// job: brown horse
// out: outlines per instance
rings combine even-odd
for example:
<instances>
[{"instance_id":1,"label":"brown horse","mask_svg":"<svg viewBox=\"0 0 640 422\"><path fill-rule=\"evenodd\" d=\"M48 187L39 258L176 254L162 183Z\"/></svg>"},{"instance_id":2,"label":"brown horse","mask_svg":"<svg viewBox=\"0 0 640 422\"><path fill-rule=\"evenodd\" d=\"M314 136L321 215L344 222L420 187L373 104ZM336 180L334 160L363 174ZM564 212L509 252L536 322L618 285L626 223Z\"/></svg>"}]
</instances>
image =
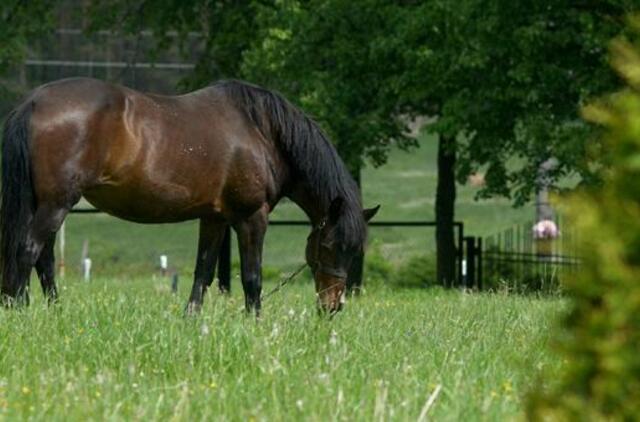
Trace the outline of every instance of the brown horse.
<instances>
[{"instance_id":1,"label":"brown horse","mask_svg":"<svg viewBox=\"0 0 640 422\"><path fill-rule=\"evenodd\" d=\"M362 253L366 236L366 222L378 209L363 210L357 186L330 142L315 122L274 92L239 81L223 81L190 94L172 97L146 94L97 80L81 78L57 81L35 89L22 104L13 111L5 124L2 148L2 186L0 212L0 260L2 279L1 293L5 303L28 303L28 279L34 265L47 298L57 298L54 276L54 238L68 211L84 196L95 207L123 219L143 223L164 223L200 219L198 248L193 286L187 308L191 312L200 310L204 294L213 281L216 262L226 227L231 225L237 233L241 260L241 275L247 311L260 311L262 249L269 213L283 196L290 198L304 210L314 225L306 247L306 259L313 272L319 304L331 313L339 310L352 257Z\"/></svg>"}]
</instances>

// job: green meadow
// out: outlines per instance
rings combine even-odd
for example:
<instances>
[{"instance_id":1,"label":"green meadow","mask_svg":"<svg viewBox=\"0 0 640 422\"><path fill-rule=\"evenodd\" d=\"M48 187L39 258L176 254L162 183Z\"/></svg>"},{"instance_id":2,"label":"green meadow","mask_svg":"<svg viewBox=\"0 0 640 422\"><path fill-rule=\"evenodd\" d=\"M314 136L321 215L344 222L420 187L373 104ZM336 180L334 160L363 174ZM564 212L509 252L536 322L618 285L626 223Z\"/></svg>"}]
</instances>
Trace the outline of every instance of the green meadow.
<instances>
[{"instance_id":1,"label":"green meadow","mask_svg":"<svg viewBox=\"0 0 640 422\"><path fill-rule=\"evenodd\" d=\"M135 225L104 215L70 215L66 227L66 278L60 281L60 302L50 307L43 302L37 280L32 280L32 305L25 309L0 312L0 420L30 419L35 420L341 420L506 420L523 417L523 398L544 372L556 372L563 365L549 350L548 344L556 319L566 305L561 297L492 293L467 293L455 290L407 288L378 277L359 298L349 300L346 310L331 320L317 316L312 284L307 273L266 301L260 321L242 312L242 295L235 271L231 298L209 292L201 316L185 318L182 311L188 295L196 245L197 223L154 226ZM379 169L367 168L362 176L365 205L382 204L379 220L433 220L436 147L432 138L424 136L418 151L393 151L388 164ZM428 228L375 228L370 231L371 260L384 261L392 271L407 265L411 257L434 253L434 232ZM475 188L459 186L457 216L469 234L486 235L532 216L532 207L514 210L506 200L474 201ZM265 290L271 289L278 278L302 262L307 228L271 227L265 248ZM170 293L169 280L156 274L160 254L165 254L180 276L178 295ZM82 244L88 240L94 275L90 282L81 281L78 274ZM273 219L303 219L301 211L286 201L273 214Z\"/></svg>"},{"instance_id":2,"label":"green meadow","mask_svg":"<svg viewBox=\"0 0 640 422\"><path fill-rule=\"evenodd\" d=\"M38 293L29 309L0 312L0 419L9 420L289 420L399 420L416 421L422 413L430 419L447 421L508 420L522 416L525 393L538 382L540 371L556 371L561 364L546 350L554 322L565 303L560 299L494 294L474 294L436 289L392 289L380 285L348 303L345 311L329 321L316 315L311 286L297 283L265 301L261 320L243 314L239 289L229 298L209 293L201 317L184 318L182 314L187 285L175 296L169 291L168 280L124 277L83 281L69 280L62 283L60 304L48 308Z\"/></svg>"}]
</instances>

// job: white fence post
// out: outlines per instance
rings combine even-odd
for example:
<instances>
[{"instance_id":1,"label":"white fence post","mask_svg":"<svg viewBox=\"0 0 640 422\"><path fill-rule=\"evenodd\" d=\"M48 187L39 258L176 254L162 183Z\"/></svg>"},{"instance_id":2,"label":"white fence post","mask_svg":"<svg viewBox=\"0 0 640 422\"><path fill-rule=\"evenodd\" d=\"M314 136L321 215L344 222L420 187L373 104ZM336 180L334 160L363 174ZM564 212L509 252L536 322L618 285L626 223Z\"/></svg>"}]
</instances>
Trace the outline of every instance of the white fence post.
<instances>
[{"instance_id":1,"label":"white fence post","mask_svg":"<svg viewBox=\"0 0 640 422\"><path fill-rule=\"evenodd\" d=\"M92 262L90 258L85 258L83 261L83 271L84 281L86 282L90 281L91 273Z\"/></svg>"}]
</instances>

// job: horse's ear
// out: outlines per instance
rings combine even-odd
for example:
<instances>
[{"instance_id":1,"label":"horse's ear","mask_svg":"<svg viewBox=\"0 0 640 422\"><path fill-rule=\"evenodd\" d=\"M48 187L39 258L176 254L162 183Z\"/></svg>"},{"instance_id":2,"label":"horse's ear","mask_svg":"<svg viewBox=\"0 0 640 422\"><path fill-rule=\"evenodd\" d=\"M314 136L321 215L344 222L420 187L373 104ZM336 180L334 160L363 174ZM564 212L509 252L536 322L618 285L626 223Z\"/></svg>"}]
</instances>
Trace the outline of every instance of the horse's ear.
<instances>
[{"instance_id":1,"label":"horse's ear","mask_svg":"<svg viewBox=\"0 0 640 422\"><path fill-rule=\"evenodd\" d=\"M337 197L333 199L329 208L328 217L330 223L336 223L343 213L345 205L345 201L341 196L337 196Z\"/></svg>"},{"instance_id":2,"label":"horse's ear","mask_svg":"<svg viewBox=\"0 0 640 422\"><path fill-rule=\"evenodd\" d=\"M376 205L378 206L372 208L366 209L363 210L363 214L365 221L369 222L372 218L376 215L380 208L380 205Z\"/></svg>"}]
</instances>

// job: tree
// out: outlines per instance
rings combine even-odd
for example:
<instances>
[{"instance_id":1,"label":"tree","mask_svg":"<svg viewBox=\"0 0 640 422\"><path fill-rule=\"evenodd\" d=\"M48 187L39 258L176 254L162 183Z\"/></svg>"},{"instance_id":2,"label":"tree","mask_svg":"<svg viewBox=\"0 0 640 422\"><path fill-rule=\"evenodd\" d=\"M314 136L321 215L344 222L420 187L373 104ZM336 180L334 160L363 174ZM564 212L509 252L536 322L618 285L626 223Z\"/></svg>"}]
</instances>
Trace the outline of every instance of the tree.
<instances>
[{"instance_id":1,"label":"tree","mask_svg":"<svg viewBox=\"0 0 640 422\"><path fill-rule=\"evenodd\" d=\"M0 3L0 41L0 79L0 97L8 98L10 104L15 96L22 94L25 88L21 83L20 78L16 77L18 67L23 63L30 41L47 33L52 27L52 7L54 2L50 0L35 0L31 1L11 0L6 0Z\"/></svg>"},{"instance_id":2,"label":"tree","mask_svg":"<svg viewBox=\"0 0 640 422\"><path fill-rule=\"evenodd\" d=\"M485 170L486 187L479 193L481 197L500 195L512 198L517 206L524 204L536 190L536 175L540 164L554 156L560 163L549 176L554 180L570 175L577 175L587 182L594 178L588 158L590 126L579 119L578 108L585 100L615 86L615 78L608 68L604 52L607 40L622 30L622 17L636 6L634 1L616 0L579 2L524 0L516 2L499 0L490 3L475 0L459 1L440 0L431 2L408 2L402 7L404 16L394 34L397 48L405 50L400 101L414 113L429 114L437 119L428 129L438 134L440 142L437 208L438 278L445 282L453 275L453 204L455 200L455 185L447 182L455 170L457 180L463 183L472 172Z\"/></svg>"},{"instance_id":3,"label":"tree","mask_svg":"<svg viewBox=\"0 0 640 422\"><path fill-rule=\"evenodd\" d=\"M241 77L240 67L245 52L255 40L255 33L259 24L256 20L258 5L272 5L273 1L243 0L201 0L187 1L161 0L106 0L97 2L91 2L83 12L88 22L86 31L111 30L128 35L135 35L144 30L152 32L154 45L152 50L160 51L177 45L181 52L191 60L195 54L196 68L182 83L185 89L200 88L220 78L231 77ZM194 36L202 40L202 47L195 53L189 50L193 44L189 41Z\"/></svg>"}]
</instances>

